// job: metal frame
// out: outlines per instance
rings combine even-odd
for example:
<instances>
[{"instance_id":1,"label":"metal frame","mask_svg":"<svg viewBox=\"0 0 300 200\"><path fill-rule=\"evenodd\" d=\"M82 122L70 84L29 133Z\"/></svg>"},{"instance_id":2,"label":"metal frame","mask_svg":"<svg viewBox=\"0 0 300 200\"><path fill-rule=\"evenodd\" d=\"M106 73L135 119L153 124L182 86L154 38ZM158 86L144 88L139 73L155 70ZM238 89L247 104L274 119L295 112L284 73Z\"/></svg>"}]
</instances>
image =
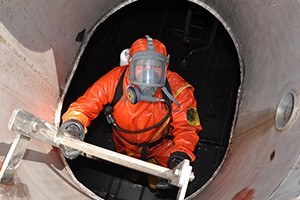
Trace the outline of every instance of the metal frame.
<instances>
[{"instance_id":1,"label":"metal frame","mask_svg":"<svg viewBox=\"0 0 300 200\"><path fill-rule=\"evenodd\" d=\"M23 109L16 109L13 113L9 122L9 129L16 133L17 135L6 157L2 168L0 172L0 178L1 182L13 177L15 169L18 167L23 157L30 139L33 138L57 147L65 146L82 151L82 155L89 157L93 157L104 160L129 168L168 180L169 184L179 187L177 198L179 200L183 200L188 186L189 182L194 179L194 175L192 171L189 160L182 161L178 166L171 170L171 169L150 163L131 157L103 148L66 136L62 134L57 135L58 129L51 124L37 117Z\"/></svg>"}]
</instances>

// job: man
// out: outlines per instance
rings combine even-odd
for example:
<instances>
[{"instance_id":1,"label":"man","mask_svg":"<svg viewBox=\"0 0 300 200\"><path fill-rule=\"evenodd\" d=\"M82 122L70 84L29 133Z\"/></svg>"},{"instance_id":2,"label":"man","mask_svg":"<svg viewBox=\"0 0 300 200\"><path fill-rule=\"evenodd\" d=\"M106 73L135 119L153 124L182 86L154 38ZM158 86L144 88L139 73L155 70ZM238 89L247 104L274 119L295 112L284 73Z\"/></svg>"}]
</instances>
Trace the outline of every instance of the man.
<instances>
[{"instance_id":1,"label":"man","mask_svg":"<svg viewBox=\"0 0 300 200\"><path fill-rule=\"evenodd\" d=\"M183 159L189 159L192 163L196 157L193 152L199 138L197 133L202 129L198 116L196 102L193 92L193 87L177 74L167 69L169 62L169 56L164 45L159 41L146 36L134 42L130 48L128 65L116 67L96 81L86 92L73 103L69 107L62 117L63 121L59 131L67 133L73 137L83 140L91 121L95 119L102 110L105 113L108 121L112 124L113 130L113 139L117 151L126 155L141 159L167 167L172 168L179 164ZM63 152L66 158L73 159L77 157L79 152L73 149L63 148Z\"/></svg>"}]
</instances>

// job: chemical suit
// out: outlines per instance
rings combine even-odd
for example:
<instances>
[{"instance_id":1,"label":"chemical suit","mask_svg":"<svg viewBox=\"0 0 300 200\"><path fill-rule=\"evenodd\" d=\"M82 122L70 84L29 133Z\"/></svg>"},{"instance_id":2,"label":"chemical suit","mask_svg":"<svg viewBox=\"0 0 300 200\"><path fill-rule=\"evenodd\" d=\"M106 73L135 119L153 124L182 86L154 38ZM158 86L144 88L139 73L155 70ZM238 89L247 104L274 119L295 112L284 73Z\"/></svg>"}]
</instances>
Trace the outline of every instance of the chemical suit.
<instances>
[{"instance_id":1,"label":"chemical suit","mask_svg":"<svg viewBox=\"0 0 300 200\"><path fill-rule=\"evenodd\" d=\"M85 93L69 106L68 110L62 115L63 123L61 127L65 129L76 123L75 129L82 132L76 136L83 140L84 134L92 121L96 118L101 111L107 112L106 115L113 128L113 139L117 151L126 155L145 160L158 164L162 166L172 168L184 159L189 159L191 162L195 160L194 150L199 138L197 133L202 129L198 115L196 102L193 92L193 87L177 74L167 69L169 62L169 58L165 46L159 41L146 36L146 38L142 38L133 43L129 52L129 65L120 66L113 69L95 82ZM107 105L111 104L114 99L117 87L120 81L122 94L117 103L105 111ZM69 129L71 133L74 127Z\"/></svg>"}]
</instances>

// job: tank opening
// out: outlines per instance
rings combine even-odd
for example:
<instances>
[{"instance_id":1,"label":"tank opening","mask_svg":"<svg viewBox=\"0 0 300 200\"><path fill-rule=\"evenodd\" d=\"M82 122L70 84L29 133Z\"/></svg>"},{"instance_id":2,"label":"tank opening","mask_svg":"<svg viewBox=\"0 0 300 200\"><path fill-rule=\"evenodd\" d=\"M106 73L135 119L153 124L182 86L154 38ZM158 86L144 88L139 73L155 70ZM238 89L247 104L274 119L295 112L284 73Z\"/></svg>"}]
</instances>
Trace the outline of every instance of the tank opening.
<instances>
[{"instance_id":1,"label":"tank opening","mask_svg":"<svg viewBox=\"0 0 300 200\"><path fill-rule=\"evenodd\" d=\"M240 68L237 53L232 40L223 25L209 12L200 6L184 0L147 0L132 3L114 13L101 24L97 28L85 49L64 101L63 114L71 102L75 101L90 86L100 77L119 64L119 57L122 50L129 47L137 39L147 34L162 41L166 46L171 56L169 69L178 73L195 87L195 96L198 102L198 110L203 129L200 133L200 141L195 151L197 157L192 167L196 177L188 186L187 197L195 193L210 179L224 158L228 146L235 109L238 90L240 83ZM118 166L81 157L67 162L78 180L99 196L105 199L115 198L120 199L174 199L177 192L171 191L162 192L158 191L151 191L147 186L146 176L140 176L132 171ZM111 149L113 145L110 135L110 128L106 123L105 116L101 113L89 128L85 141L100 146ZM96 133L106 131L106 135Z\"/></svg>"}]
</instances>

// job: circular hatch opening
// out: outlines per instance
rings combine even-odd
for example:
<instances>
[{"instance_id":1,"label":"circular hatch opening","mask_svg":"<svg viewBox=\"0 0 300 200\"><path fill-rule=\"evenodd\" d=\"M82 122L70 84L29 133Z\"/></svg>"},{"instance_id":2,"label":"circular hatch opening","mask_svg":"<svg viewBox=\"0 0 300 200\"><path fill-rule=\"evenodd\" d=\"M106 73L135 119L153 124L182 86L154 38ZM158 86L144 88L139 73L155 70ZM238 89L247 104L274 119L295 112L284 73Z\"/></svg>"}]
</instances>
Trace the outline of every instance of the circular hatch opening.
<instances>
[{"instance_id":1,"label":"circular hatch opening","mask_svg":"<svg viewBox=\"0 0 300 200\"><path fill-rule=\"evenodd\" d=\"M131 45L136 39L149 35L162 41L171 55L169 69L178 73L194 87L194 93L198 103L198 111L203 129L199 134L200 140L195 150L196 160L192 165L195 178L189 185L186 196L197 193L203 185L209 181L224 159L228 147L236 106L237 95L240 84L240 69L238 56L233 41L220 21L209 12L200 6L185 0L147 0L134 2L114 12L104 21L98 25L86 45L64 100L62 114L66 111L67 107L80 96L100 77L113 68L119 65L120 53ZM120 199L175 199L177 193L171 190L165 191L151 191L144 182L144 176L138 176L140 180L136 182L131 180L136 174L131 170L103 162L97 161L82 157L78 157L74 160L68 160L69 165L78 181L79 181L96 194L105 199L115 198ZM111 149L113 145L110 133L110 129L102 113L92 123L85 138L86 142ZM107 134L96 134L100 132L107 132Z\"/></svg>"}]
</instances>

